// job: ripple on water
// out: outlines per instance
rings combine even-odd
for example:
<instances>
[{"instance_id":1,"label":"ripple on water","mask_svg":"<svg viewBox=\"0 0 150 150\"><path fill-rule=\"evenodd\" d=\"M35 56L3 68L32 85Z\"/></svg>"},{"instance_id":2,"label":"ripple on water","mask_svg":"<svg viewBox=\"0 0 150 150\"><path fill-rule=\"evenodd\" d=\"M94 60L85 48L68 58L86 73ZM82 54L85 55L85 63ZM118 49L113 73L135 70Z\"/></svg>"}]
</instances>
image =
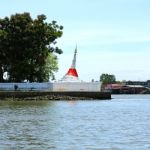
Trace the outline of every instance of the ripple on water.
<instances>
[{"instance_id":1,"label":"ripple on water","mask_svg":"<svg viewBox=\"0 0 150 150\"><path fill-rule=\"evenodd\" d=\"M135 149L138 150L150 150L150 142L149 138L150 134L150 119L150 96L146 96L146 98L143 96L128 97L118 96L114 96L114 99L110 101L74 101L73 103L62 101L50 102L46 101L38 102L39 101L33 102L0 102L0 149L30 149L35 150L33 149L71 150L131 150Z\"/></svg>"}]
</instances>

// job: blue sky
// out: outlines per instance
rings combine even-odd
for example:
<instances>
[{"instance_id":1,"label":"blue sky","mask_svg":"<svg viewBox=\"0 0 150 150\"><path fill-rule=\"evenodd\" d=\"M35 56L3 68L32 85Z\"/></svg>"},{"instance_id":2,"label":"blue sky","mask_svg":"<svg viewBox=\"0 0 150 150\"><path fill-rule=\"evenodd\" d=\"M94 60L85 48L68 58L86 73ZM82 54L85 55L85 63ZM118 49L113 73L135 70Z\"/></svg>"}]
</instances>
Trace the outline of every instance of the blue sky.
<instances>
[{"instance_id":1,"label":"blue sky","mask_svg":"<svg viewBox=\"0 0 150 150\"><path fill-rule=\"evenodd\" d=\"M81 80L89 81L92 79L99 80L99 76L103 73L107 73L114 74L118 80L146 80L150 79L150 58L149 60L150 52L150 1L148 0L52 0L34 0L26 1L12 0L14 1L6 0L4 1L0 0L1 3L0 8L0 17L8 16L12 14L26 12L30 12L31 16L35 17L39 14L45 14L47 17L47 21L50 22L55 19L59 24L64 26L64 33L62 38L58 39L58 46L63 49L64 54L58 56L59 60L59 70L56 74L56 79L60 79L67 71L71 64L72 59L74 50L77 43L78 48L77 63L77 69L79 76Z\"/></svg>"}]
</instances>

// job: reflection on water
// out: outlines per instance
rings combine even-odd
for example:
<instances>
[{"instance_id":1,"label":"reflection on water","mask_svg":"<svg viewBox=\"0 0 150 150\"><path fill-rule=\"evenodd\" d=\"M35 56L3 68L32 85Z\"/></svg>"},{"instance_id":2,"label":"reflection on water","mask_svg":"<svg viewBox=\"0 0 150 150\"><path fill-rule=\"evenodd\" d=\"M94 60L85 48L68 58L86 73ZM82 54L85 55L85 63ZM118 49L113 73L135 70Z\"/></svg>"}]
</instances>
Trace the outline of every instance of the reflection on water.
<instances>
[{"instance_id":1,"label":"reflection on water","mask_svg":"<svg viewBox=\"0 0 150 150\"><path fill-rule=\"evenodd\" d=\"M150 142L149 138L150 132L150 120L149 122L150 114L150 96L117 96L113 95L114 100L108 101L54 101L56 102L48 101L0 101L0 149L9 149L16 150L25 149L38 150L36 149L45 150L53 149L56 150L109 150L120 150L124 149L131 150L135 149L138 150L150 150Z\"/></svg>"}]
</instances>

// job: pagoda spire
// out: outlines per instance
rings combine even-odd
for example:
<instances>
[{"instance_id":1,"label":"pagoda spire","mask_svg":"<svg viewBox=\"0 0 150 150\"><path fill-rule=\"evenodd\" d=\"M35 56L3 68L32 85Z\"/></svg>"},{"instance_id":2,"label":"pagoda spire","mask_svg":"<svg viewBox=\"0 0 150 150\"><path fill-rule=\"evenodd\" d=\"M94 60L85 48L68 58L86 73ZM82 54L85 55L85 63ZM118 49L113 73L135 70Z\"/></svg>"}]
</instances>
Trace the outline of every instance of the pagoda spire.
<instances>
[{"instance_id":1,"label":"pagoda spire","mask_svg":"<svg viewBox=\"0 0 150 150\"><path fill-rule=\"evenodd\" d=\"M77 50L77 44L74 52L74 56L72 62L71 68L76 68L76 62Z\"/></svg>"},{"instance_id":2,"label":"pagoda spire","mask_svg":"<svg viewBox=\"0 0 150 150\"><path fill-rule=\"evenodd\" d=\"M77 49L77 45L74 52L74 54L71 66L68 71L62 79L62 81L66 81L79 82L78 75L76 68L76 63Z\"/></svg>"}]
</instances>

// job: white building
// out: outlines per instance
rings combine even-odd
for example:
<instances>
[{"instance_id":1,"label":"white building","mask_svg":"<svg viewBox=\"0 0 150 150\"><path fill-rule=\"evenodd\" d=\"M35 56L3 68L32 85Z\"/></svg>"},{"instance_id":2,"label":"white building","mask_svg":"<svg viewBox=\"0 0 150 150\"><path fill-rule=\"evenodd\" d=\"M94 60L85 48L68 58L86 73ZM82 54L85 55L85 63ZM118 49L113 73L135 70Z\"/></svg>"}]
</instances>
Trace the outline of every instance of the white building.
<instances>
[{"instance_id":1,"label":"white building","mask_svg":"<svg viewBox=\"0 0 150 150\"><path fill-rule=\"evenodd\" d=\"M75 49L74 56L72 62L72 64L68 71L62 79L58 82L54 82L53 85L53 91L100 91L101 89L101 83L99 82L84 82L79 80L79 78L76 68L76 62L77 50L77 46Z\"/></svg>"}]
</instances>

